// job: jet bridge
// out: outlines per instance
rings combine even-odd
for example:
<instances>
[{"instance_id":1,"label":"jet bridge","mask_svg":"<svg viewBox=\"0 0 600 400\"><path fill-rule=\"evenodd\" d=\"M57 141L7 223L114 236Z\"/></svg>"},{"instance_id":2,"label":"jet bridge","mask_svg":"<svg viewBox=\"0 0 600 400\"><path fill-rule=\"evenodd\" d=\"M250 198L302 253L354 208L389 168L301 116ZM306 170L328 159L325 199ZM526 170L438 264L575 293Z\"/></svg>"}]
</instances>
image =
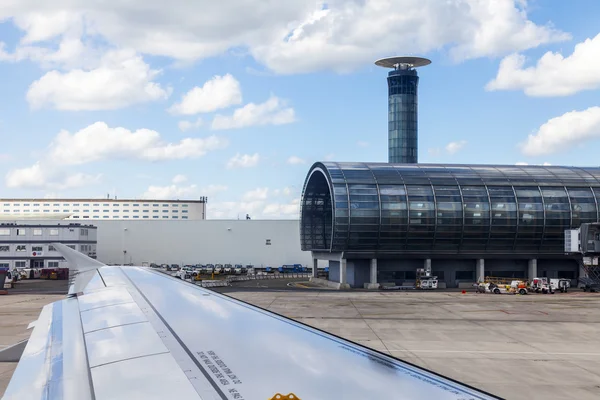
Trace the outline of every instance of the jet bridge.
<instances>
[{"instance_id":1,"label":"jet bridge","mask_svg":"<svg viewBox=\"0 0 600 400\"><path fill-rule=\"evenodd\" d=\"M577 229L570 229L565 231L565 253L574 255L580 267L580 272L579 283L583 286L584 290L588 289L592 291L600 291L600 268L599 264L600 252L600 222L583 224Z\"/></svg>"}]
</instances>

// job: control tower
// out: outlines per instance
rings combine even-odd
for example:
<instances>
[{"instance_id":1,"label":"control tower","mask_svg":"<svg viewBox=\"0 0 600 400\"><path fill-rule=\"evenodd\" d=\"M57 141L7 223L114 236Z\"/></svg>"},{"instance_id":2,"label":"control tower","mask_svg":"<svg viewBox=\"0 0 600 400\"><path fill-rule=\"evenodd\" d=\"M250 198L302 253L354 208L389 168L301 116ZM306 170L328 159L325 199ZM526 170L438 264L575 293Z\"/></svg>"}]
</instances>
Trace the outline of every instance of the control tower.
<instances>
[{"instance_id":1,"label":"control tower","mask_svg":"<svg viewBox=\"0 0 600 400\"><path fill-rule=\"evenodd\" d=\"M390 57L375 61L376 66L394 69L388 73L389 110L388 157L389 163L418 163L418 84L419 78L415 69L432 63L429 59L418 57Z\"/></svg>"}]
</instances>

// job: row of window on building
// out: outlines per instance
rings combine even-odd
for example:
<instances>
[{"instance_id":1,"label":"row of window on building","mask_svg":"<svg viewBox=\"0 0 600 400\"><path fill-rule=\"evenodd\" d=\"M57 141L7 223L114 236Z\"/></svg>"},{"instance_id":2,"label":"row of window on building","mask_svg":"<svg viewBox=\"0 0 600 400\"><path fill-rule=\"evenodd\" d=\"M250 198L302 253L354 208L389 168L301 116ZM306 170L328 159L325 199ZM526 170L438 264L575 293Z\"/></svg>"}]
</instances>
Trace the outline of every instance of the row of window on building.
<instances>
[{"instance_id":1,"label":"row of window on building","mask_svg":"<svg viewBox=\"0 0 600 400\"><path fill-rule=\"evenodd\" d=\"M44 232L44 228L31 228L22 227L18 228L0 228L0 236L11 236L13 232L17 236L27 236L28 230L31 229L32 236L42 236ZM46 230L49 236L59 236L59 228L51 228ZM80 228L80 236L88 236L88 228Z\"/></svg>"},{"instance_id":2,"label":"row of window on building","mask_svg":"<svg viewBox=\"0 0 600 400\"><path fill-rule=\"evenodd\" d=\"M19 212L27 213L32 212L36 213L43 212L47 213L52 212L58 213L62 211L59 209L50 210L48 209L43 210L35 209L31 210L27 209L21 210L15 208L12 212L15 213L21 213ZM90 213L89 209L85 209L81 210L77 209L71 210L67 209L63 209L62 212L71 212L76 213L81 212L86 213ZM112 213L117 213L122 212L118 209L108 210L110 209L105 209L101 211L104 213L114 212ZM163 213L167 213L178 214L180 210L163 210L162 209ZM130 210L126 209L122 211L123 213L131 211L140 213L139 209ZM100 209L95 209L91 211L91 212L96 213L100 213ZM6 213L10 213L11 211L10 209L4 209L3 212ZM181 213L184 214L188 213L188 210L181 210ZM149 213L151 210L142 210L143 213ZM153 213L159 213L160 210L152 210Z\"/></svg>"},{"instance_id":3,"label":"row of window on building","mask_svg":"<svg viewBox=\"0 0 600 400\"><path fill-rule=\"evenodd\" d=\"M16 252L27 252L29 245L31 248L31 252L36 252L43 253L45 247L44 245L34 244L30 245L24 244L10 245L2 244L0 247L0 252L10 252L13 245ZM89 252L93 251L93 246L89 244L80 244L80 252ZM57 252L56 248L52 245L47 245L47 252ZM76 245L72 244L66 246L71 248L77 251Z\"/></svg>"},{"instance_id":4,"label":"row of window on building","mask_svg":"<svg viewBox=\"0 0 600 400\"><path fill-rule=\"evenodd\" d=\"M60 207L60 203L23 203L22 206L27 207L31 206L36 207L42 206L45 207ZM99 207L101 203L63 203L63 207L69 207L73 206L76 207L80 206L89 207L90 205L95 207ZM122 203L123 207L133 206L134 207L151 207L158 207L161 205L154 203L155 204L143 203L132 203L134 204ZM18 207L22 205L19 203L3 203L4 207L11 207L9 206ZM110 207L111 203L104 203L102 206L105 207ZM117 208L121 203L112 203L112 205ZM190 206L187 204L181 204L181 207L186 208ZM170 204L171 207L179 207L179 204ZM169 207L169 203L163 203L162 206L165 207Z\"/></svg>"},{"instance_id":5,"label":"row of window on building","mask_svg":"<svg viewBox=\"0 0 600 400\"><path fill-rule=\"evenodd\" d=\"M21 260L16 260L18 261L14 261L14 267L19 269L22 268L27 268L27 267L29 263L27 261ZM58 268L59 266L59 261L47 261L47 267L50 268ZM0 262L0 268L10 268L10 263L5 261L1 261L3 262Z\"/></svg>"}]
</instances>

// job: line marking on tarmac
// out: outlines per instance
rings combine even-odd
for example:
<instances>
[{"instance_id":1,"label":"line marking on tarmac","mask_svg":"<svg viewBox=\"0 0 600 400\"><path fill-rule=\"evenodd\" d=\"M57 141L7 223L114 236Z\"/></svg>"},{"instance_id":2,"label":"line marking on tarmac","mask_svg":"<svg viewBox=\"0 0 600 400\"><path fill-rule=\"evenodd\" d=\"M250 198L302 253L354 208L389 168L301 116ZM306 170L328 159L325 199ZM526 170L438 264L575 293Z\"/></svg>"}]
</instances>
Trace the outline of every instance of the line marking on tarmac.
<instances>
[{"instance_id":1,"label":"line marking on tarmac","mask_svg":"<svg viewBox=\"0 0 600 400\"><path fill-rule=\"evenodd\" d=\"M410 349L406 349L402 350L389 350L392 352L413 352L436 353L468 353L491 354L531 354L544 356L545 355L573 355L596 356L600 356L600 353L584 353L562 352L539 352L517 351L485 351L463 350L430 350L426 349L422 350Z\"/></svg>"}]
</instances>

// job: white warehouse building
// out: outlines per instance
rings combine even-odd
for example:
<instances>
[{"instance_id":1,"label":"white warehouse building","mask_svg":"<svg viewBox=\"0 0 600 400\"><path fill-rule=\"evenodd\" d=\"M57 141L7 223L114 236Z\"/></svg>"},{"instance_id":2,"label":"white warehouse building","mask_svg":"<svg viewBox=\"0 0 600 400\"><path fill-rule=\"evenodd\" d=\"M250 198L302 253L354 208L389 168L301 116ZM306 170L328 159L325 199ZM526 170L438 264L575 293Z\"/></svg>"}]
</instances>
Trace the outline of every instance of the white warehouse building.
<instances>
[{"instance_id":1,"label":"white warehouse building","mask_svg":"<svg viewBox=\"0 0 600 400\"><path fill-rule=\"evenodd\" d=\"M206 197L201 197L197 200L160 200L114 199L42 199L38 198L24 199L0 199L0 219L27 219L46 220L50 219L61 220L65 219L72 220L150 220L154 221L161 220L206 220Z\"/></svg>"},{"instance_id":2,"label":"white warehouse building","mask_svg":"<svg viewBox=\"0 0 600 400\"><path fill-rule=\"evenodd\" d=\"M301 264L307 267L312 267L311 253L300 249L299 220L176 220L168 219L151 220L136 219L122 220L99 219L85 223L97 227L97 240L96 255L98 260L107 264L129 264L140 265L144 263L191 264L237 264L275 267L286 264ZM73 221L57 220L37 220L20 218L0 222L34 226L39 224L68 226Z\"/></svg>"}]
</instances>

